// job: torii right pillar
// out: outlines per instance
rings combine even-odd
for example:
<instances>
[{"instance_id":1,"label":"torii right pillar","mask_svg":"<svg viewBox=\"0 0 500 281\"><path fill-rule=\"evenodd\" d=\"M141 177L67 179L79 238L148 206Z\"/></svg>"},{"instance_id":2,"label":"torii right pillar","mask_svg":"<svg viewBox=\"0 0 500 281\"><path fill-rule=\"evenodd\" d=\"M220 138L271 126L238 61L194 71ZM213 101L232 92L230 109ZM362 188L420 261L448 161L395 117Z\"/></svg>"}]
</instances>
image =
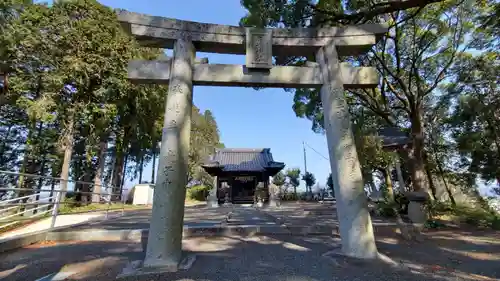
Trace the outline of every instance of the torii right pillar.
<instances>
[{"instance_id":1,"label":"torii right pillar","mask_svg":"<svg viewBox=\"0 0 500 281\"><path fill-rule=\"evenodd\" d=\"M348 108L344 95L344 89L340 64L336 47L332 44L327 44L320 49L317 54L317 61L320 66L323 82L321 90L321 98L324 114L324 127L326 131L333 182L337 203L337 216L339 220L339 227L343 254L349 256L358 258L371 259L377 258L378 254L366 197L360 166L353 136Z\"/></svg>"}]
</instances>

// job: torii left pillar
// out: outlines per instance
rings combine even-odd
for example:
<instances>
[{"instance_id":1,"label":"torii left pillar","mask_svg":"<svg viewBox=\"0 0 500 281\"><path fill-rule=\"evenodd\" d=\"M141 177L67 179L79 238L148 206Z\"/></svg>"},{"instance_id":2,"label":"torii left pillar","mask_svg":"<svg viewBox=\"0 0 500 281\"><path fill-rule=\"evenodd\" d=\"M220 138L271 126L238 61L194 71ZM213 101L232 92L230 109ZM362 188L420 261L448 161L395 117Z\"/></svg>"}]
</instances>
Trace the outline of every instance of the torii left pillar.
<instances>
[{"instance_id":1,"label":"torii left pillar","mask_svg":"<svg viewBox=\"0 0 500 281\"><path fill-rule=\"evenodd\" d=\"M185 196L186 192L188 161L192 105L193 83L193 77L195 58L195 49L191 41L187 39L179 39L175 41L171 70L171 74L166 103L159 162L154 194L152 214L148 237L146 256L143 264L144 268L157 268L163 271L176 271L182 259L182 240Z\"/></svg>"}]
</instances>

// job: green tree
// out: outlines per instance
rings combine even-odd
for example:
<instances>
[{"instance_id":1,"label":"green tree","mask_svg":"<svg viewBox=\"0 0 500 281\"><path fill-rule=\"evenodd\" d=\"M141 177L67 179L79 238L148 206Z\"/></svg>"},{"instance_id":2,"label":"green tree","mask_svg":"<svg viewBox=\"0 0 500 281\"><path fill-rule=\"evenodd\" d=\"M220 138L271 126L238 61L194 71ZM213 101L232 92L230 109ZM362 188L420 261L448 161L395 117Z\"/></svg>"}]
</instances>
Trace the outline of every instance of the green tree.
<instances>
[{"instance_id":1,"label":"green tree","mask_svg":"<svg viewBox=\"0 0 500 281\"><path fill-rule=\"evenodd\" d=\"M286 178L285 174L281 171L280 171L273 177L273 181L272 181L276 186L281 187L285 184L286 180Z\"/></svg>"},{"instance_id":2,"label":"green tree","mask_svg":"<svg viewBox=\"0 0 500 281\"><path fill-rule=\"evenodd\" d=\"M300 169L298 168L294 168L290 169L287 169L285 173L289 183L293 188L294 190L294 198L297 199L297 188L300 184Z\"/></svg>"},{"instance_id":3,"label":"green tree","mask_svg":"<svg viewBox=\"0 0 500 281\"><path fill-rule=\"evenodd\" d=\"M500 186L500 71L499 52L486 52L478 56L464 56L457 66L457 75L453 84L451 84L449 90L451 95L458 95L458 100L449 119L450 128L460 156L460 165L472 173L478 175L487 182L496 181Z\"/></svg>"},{"instance_id":4,"label":"green tree","mask_svg":"<svg viewBox=\"0 0 500 281\"><path fill-rule=\"evenodd\" d=\"M115 12L93 0L79 0L55 1L51 6L19 0L9 0L0 2L0 140L0 168L88 182L88 184L76 184L74 190L103 192L102 185L111 185L115 194L121 191L126 178L143 180L143 166L152 160L154 167L163 126L166 86L158 85L133 85L127 79L127 64L133 58L152 60L165 56L162 50L141 47L120 27ZM199 169L200 162L217 147L221 147L217 125L210 111L202 113L194 106L192 124L193 143L190 154L190 177L204 183L211 182L210 176ZM54 188L60 183L53 181L35 181L20 176L16 184L29 188L40 188L46 184ZM77 199L85 203L89 200L89 196L78 195ZM0 174L0 180L14 181ZM62 181L60 187L65 190L67 182ZM99 196L94 196L92 200L100 200Z\"/></svg>"},{"instance_id":5,"label":"green tree","mask_svg":"<svg viewBox=\"0 0 500 281\"><path fill-rule=\"evenodd\" d=\"M200 113L198 109L193 105L192 122L191 129L190 148L189 161L188 166L189 170L188 177L188 182L194 182L208 186L212 186L213 182L212 177L201 168L201 165L208 159L209 155L214 154L216 149L222 146L219 136L219 132L215 118L210 110Z\"/></svg>"},{"instance_id":6,"label":"green tree","mask_svg":"<svg viewBox=\"0 0 500 281\"><path fill-rule=\"evenodd\" d=\"M305 183L306 185L306 189L308 193L308 194L312 194L312 186L316 183L316 179L314 175L310 172L306 172L302 177L302 179Z\"/></svg>"},{"instance_id":7,"label":"green tree","mask_svg":"<svg viewBox=\"0 0 500 281\"><path fill-rule=\"evenodd\" d=\"M333 176L331 172L329 176L328 174L328 178L326 178L326 185L330 191L333 197L335 197L335 189L333 185Z\"/></svg>"},{"instance_id":8,"label":"green tree","mask_svg":"<svg viewBox=\"0 0 500 281\"><path fill-rule=\"evenodd\" d=\"M428 2L417 8L382 13L369 19L373 22L386 21L390 27L389 34L366 55L347 59L356 64L376 67L381 75L382 80L377 89L369 90L365 89L348 91L346 95L351 106L360 105L370 110L384 120L386 125L408 129L411 133L413 145L407 156L409 161L413 186L414 190L427 190L428 186L425 177L425 131L424 122L428 109L432 107L433 97L439 89L451 75L450 70L457 58L463 54L471 42L466 40L473 30L474 25L471 21L478 8L473 1L444 1L425 7ZM318 26L316 18L322 14L308 14L303 1L284 2L286 7L267 5L250 5L251 1L245 1L249 14L241 20L244 25L273 26L283 25L287 27ZM319 132L323 131L323 113L318 89L297 89L295 93L293 108L297 116L310 119L313 123L313 130ZM348 11L332 4L328 6L333 12L346 14L365 2L347 2ZM315 58L282 58L278 56L275 61L279 64L295 64ZM327 5L330 1L319 1L317 5ZM335 19L329 23L339 23Z\"/></svg>"}]
</instances>

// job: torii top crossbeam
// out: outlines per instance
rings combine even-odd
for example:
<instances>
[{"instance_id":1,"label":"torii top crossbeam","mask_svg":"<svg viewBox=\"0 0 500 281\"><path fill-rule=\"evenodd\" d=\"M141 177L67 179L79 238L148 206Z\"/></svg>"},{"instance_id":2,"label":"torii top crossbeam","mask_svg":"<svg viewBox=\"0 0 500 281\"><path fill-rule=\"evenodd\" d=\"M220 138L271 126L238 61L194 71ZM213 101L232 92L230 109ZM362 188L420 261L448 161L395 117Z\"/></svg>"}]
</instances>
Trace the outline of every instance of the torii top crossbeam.
<instances>
[{"instance_id":1,"label":"torii top crossbeam","mask_svg":"<svg viewBox=\"0 0 500 281\"><path fill-rule=\"evenodd\" d=\"M195 44L198 51L205 52L233 54L246 54L245 44L249 28L234 26L203 23L173 19L130 12L122 10L118 12L119 21L123 23L126 29L138 39L141 44L152 47L173 48L174 41L183 36L188 32L191 39ZM337 47L337 51L341 56L352 55L358 55L366 51L378 41L387 31L387 27L381 24L365 24L363 25L321 28L285 28L259 29L254 35L271 34L272 52L284 55L305 56L316 53L319 48L331 42Z\"/></svg>"},{"instance_id":2,"label":"torii top crossbeam","mask_svg":"<svg viewBox=\"0 0 500 281\"><path fill-rule=\"evenodd\" d=\"M197 51L232 54L246 54L246 65L207 64L207 60L197 64L194 69L193 85L229 86L253 86L276 87L320 87L323 83L318 65L313 63L301 67L285 66L272 66L272 54L306 56L317 54L318 49L328 44L335 45L339 56L352 55L358 55L368 50L388 29L382 24L368 24L356 26L335 27L314 29L310 28L297 28L287 29L283 28L267 29L250 28L185 21L141 14L120 10L118 14L119 21L144 46L164 48L172 48L176 40L187 37L194 44ZM139 83L169 83L171 60L153 61L141 61L131 61L129 68L129 78L133 81ZM341 74L344 88L360 88L373 87L378 84L378 76L375 68L365 67L353 67L346 64L341 64ZM256 69L268 72L252 71Z\"/></svg>"}]
</instances>

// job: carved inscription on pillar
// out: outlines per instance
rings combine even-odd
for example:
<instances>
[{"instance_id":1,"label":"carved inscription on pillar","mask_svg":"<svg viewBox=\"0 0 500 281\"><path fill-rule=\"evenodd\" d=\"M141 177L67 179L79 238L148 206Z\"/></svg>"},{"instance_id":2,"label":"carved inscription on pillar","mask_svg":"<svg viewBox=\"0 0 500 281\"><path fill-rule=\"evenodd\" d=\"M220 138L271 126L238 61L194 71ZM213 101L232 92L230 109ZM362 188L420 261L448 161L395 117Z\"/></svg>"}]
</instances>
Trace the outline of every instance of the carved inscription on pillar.
<instances>
[{"instance_id":1,"label":"carved inscription on pillar","mask_svg":"<svg viewBox=\"0 0 500 281\"><path fill-rule=\"evenodd\" d=\"M246 67L249 68L268 69L272 68L272 30L270 29L246 28Z\"/></svg>"},{"instance_id":2,"label":"carved inscription on pillar","mask_svg":"<svg viewBox=\"0 0 500 281\"><path fill-rule=\"evenodd\" d=\"M360 169L355 145L350 127L351 126L350 121L349 114L346 102L344 100L343 91L336 89L330 89L331 93L336 96L334 98L335 100L332 109L334 116L336 116L338 129L338 133L340 137L340 148L337 152L343 155L339 155L339 159L342 159L345 163L344 177L340 177L341 184L347 188L348 187L354 189L359 187L355 184L350 184L359 182L360 180L358 172Z\"/></svg>"}]
</instances>

